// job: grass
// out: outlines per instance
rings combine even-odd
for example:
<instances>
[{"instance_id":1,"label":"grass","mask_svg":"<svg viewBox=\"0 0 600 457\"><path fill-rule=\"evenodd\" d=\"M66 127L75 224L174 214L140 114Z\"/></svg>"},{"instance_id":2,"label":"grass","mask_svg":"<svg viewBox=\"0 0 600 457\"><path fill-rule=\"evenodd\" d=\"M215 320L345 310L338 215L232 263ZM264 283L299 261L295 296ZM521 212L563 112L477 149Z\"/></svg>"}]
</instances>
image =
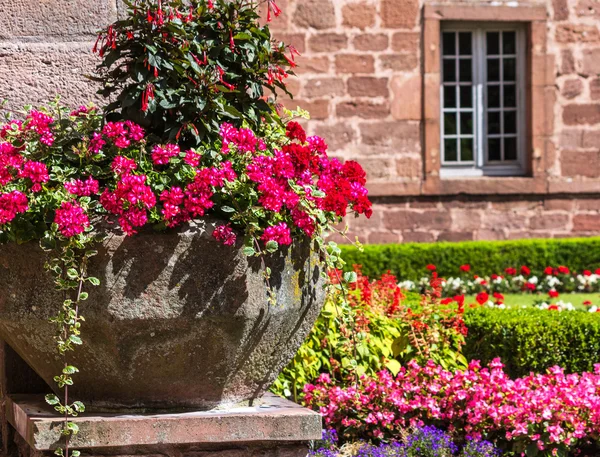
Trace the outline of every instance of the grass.
<instances>
[{"instance_id":1,"label":"grass","mask_svg":"<svg viewBox=\"0 0 600 457\"><path fill-rule=\"evenodd\" d=\"M565 303L571 302L576 308L588 308L582 303L589 300L593 305L600 306L600 294L596 293L565 293L554 299L549 299L547 295L521 294L504 294L504 303L508 306L514 307L525 306L532 306L535 301L542 300L551 300L552 304L561 299ZM465 298L465 303L475 303L476 301L474 295L467 295Z\"/></svg>"}]
</instances>

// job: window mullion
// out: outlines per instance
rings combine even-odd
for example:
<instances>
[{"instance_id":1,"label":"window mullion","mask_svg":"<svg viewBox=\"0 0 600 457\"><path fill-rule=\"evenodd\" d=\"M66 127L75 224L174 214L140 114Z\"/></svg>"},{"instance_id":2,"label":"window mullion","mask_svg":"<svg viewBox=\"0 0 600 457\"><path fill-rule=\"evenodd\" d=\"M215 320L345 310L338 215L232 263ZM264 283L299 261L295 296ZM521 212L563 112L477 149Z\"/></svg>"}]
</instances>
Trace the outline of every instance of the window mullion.
<instances>
[{"instance_id":1,"label":"window mullion","mask_svg":"<svg viewBox=\"0 0 600 457\"><path fill-rule=\"evenodd\" d=\"M476 147L477 155L476 164L478 168L482 168L485 163L485 128L484 95L484 67L485 63L484 44L484 31L478 28L474 33L476 40L476 45L474 51L474 59L473 63L476 69L476 80L474 81L475 101L474 105L475 109L476 123Z\"/></svg>"}]
</instances>

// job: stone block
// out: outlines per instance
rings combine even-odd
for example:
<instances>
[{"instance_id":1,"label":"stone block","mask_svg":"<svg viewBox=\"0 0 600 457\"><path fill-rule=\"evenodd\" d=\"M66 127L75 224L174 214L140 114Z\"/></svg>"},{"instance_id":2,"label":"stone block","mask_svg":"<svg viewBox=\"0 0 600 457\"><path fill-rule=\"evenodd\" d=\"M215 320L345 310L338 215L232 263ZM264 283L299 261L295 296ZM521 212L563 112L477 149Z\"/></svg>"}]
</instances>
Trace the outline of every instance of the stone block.
<instances>
[{"instance_id":1,"label":"stone block","mask_svg":"<svg viewBox=\"0 0 600 457\"><path fill-rule=\"evenodd\" d=\"M391 81L390 87L392 95L391 107L392 115L396 120L413 120L417 121L421 119L422 115L421 103L422 85L422 79L420 75L417 74L406 77L394 76Z\"/></svg>"},{"instance_id":2,"label":"stone block","mask_svg":"<svg viewBox=\"0 0 600 457\"><path fill-rule=\"evenodd\" d=\"M565 106L563 110L563 122L568 125L596 124L600 123L600 104L570 104Z\"/></svg>"},{"instance_id":3,"label":"stone block","mask_svg":"<svg viewBox=\"0 0 600 457\"><path fill-rule=\"evenodd\" d=\"M392 50L396 52L416 53L418 51L420 44L420 39L421 35L417 32L396 32L392 37Z\"/></svg>"},{"instance_id":4,"label":"stone block","mask_svg":"<svg viewBox=\"0 0 600 457\"><path fill-rule=\"evenodd\" d=\"M334 52L339 51L347 47L348 43L348 38L345 34L335 33L320 33L312 35L309 39L309 49L313 52Z\"/></svg>"},{"instance_id":5,"label":"stone block","mask_svg":"<svg viewBox=\"0 0 600 457\"><path fill-rule=\"evenodd\" d=\"M356 3L351 3L343 6L342 11L342 15L343 25L350 27L354 27L362 29L375 25L375 20L376 14L375 5L365 2L360 2Z\"/></svg>"},{"instance_id":6,"label":"stone block","mask_svg":"<svg viewBox=\"0 0 600 457\"><path fill-rule=\"evenodd\" d=\"M117 8L114 0L72 0L68 1L60 0L3 0L0 9L0 39L20 37L37 37L44 41L48 37L59 37L69 41L89 40L101 28L117 19Z\"/></svg>"},{"instance_id":7,"label":"stone block","mask_svg":"<svg viewBox=\"0 0 600 457\"><path fill-rule=\"evenodd\" d=\"M569 220L569 216L566 214L552 214L544 213L535 215L530 219L529 223L531 230L556 230L563 231L568 228Z\"/></svg>"},{"instance_id":8,"label":"stone block","mask_svg":"<svg viewBox=\"0 0 600 457\"><path fill-rule=\"evenodd\" d=\"M312 28L320 30L335 27L336 23L335 9L332 0L298 0L294 14L293 19L294 24L302 28Z\"/></svg>"},{"instance_id":9,"label":"stone block","mask_svg":"<svg viewBox=\"0 0 600 457\"><path fill-rule=\"evenodd\" d=\"M558 25L556 31L556 41L560 43L596 43L600 42L600 32L596 25L592 25L571 23Z\"/></svg>"},{"instance_id":10,"label":"stone block","mask_svg":"<svg viewBox=\"0 0 600 457\"><path fill-rule=\"evenodd\" d=\"M302 33L295 33L275 32L273 34L275 39L280 41L288 45L293 46L296 50L302 54L306 52L306 34Z\"/></svg>"},{"instance_id":11,"label":"stone block","mask_svg":"<svg viewBox=\"0 0 600 457\"><path fill-rule=\"evenodd\" d=\"M403 242L407 243L414 242L416 243L431 242L435 240L433 233L428 231L403 231L402 236Z\"/></svg>"},{"instance_id":12,"label":"stone block","mask_svg":"<svg viewBox=\"0 0 600 457\"><path fill-rule=\"evenodd\" d=\"M385 121L387 122L367 123L361 123L359 126L363 144L371 146L384 147L388 147L396 153L415 153L420 151L420 129L418 123L402 121Z\"/></svg>"},{"instance_id":13,"label":"stone block","mask_svg":"<svg viewBox=\"0 0 600 457\"><path fill-rule=\"evenodd\" d=\"M600 176L600 153L598 149L591 151L569 150L561 150L560 159L562 176L581 176L594 178Z\"/></svg>"},{"instance_id":14,"label":"stone block","mask_svg":"<svg viewBox=\"0 0 600 457\"><path fill-rule=\"evenodd\" d=\"M416 26L419 9L419 0L382 0L380 14L382 21L382 26L386 28L400 28L411 29Z\"/></svg>"},{"instance_id":15,"label":"stone block","mask_svg":"<svg viewBox=\"0 0 600 457\"><path fill-rule=\"evenodd\" d=\"M361 34L354 37L352 42L355 49L365 51L382 51L388 48L389 40L387 35L383 34Z\"/></svg>"},{"instance_id":16,"label":"stone block","mask_svg":"<svg viewBox=\"0 0 600 457\"><path fill-rule=\"evenodd\" d=\"M396 172L398 176L405 178L416 179L420 179L422 176L422 162L420 158L410 157L397 157L396 160Z\"/></svg>"},{"instance_id":17,"label":"stone block","mask_svg":"<svg viewBox=\"0 0 600 457\"><path fill-rule=\"evenodd\" d=\"M18 44L6 43L0 44L0 100L7 99L10 108L19 108L26 104L38 105L46 103L54 99L56 95L61 95L61 102L66 105L77 106L90 101L101 101L95 94L99 88L97 84L86 79L84 75L92 73L99 59L91 53L92 43L84 42L82 43L39 43Z\"/></svg>"},{"instance_id":18,"label":"stone block","mask_svg":"<svg viewBox=\"0 0 600 457\"><path fill-rule=\"evenodd\" d=\"M375 72L374 63L374 59L372 55L356 54L338 54L335 58L335 69L337 74L350 73L352 74L357 73L364 73L371 74Z\"/></svg>"},{"instance_id":19,"label":"stone block","mask_svg":"<svg viewBox=\"0 0 600 457\"><path fill-rule=\"evenodd\" d=\"M567 0L552 0L553 10L554 14L553 15L554 20L559 21L568 19L569 15L569 9Z\"/></svg>"},{"instance_id":20,"label":"stone block","mask_svg":"<svg viewBox=\"0 0 600 457\"><path fill-rule=\"evenodd\" d=\"M326 99L320 100L311 100L293 99L289 100L289 99L284 102L285 107L289 109L294 110L299 107L306 110L310 113L311 119L323 120L329 118L329 107L330 101Z\"/></svg>"},{"instance_id":21,"label":"stone block","mask_svg":"<svg viewBox=\"0 0 600 457\"><path fill-rule=\"evenodd\" d=\"M297 75L308 73L317 74L325 74L329 72L330 66L330 61L329 56L307 57L303 55L296 57L297 66L294 70Z\"/></svg>"},{"instance_id":22,"label":"stone block","mask_svg":"<svg viewBox=\"0 0 600 457\"><path fill-rule=\"evenodd\" d=\"M316 135L323 137L327 143L330 151L334 151L343 149L352 143L356 138L356 133L350 125L343 122L337 122L332 125L318 125L315 130Z\"/></svg>"},{"instance_id":23,"label":"stone block","mask_svg":"<svg viewBox=\"0 0 600 457\"><path fill-rule=\"evenodd\" d=\"M358 97L389 97L389 78L382 78L363 76L355 76L349 78L347 82L347 88L349 96Z\"/></svg>"},{"instance_id":24,"label":"stone block","mask_svg":"<svg viewBox=\"0 0 600 457\"><path fill-rule=\"evenodd\" d=\"M578 214L573 217L573 232L593 232L597 233L600 232L600 214Z\"/></svg>"},{"instance_id":25,"label":"stone block","mask_svg":"<svg viewBox=\"0 0 600 457\"><path fill-rule=\"evenodd\" d=\"M403 53L399 54L387 54L379 56L379 60L382 70L391 70L395 72L405 72L414 71L417 69L419 61L416 53Z\"/></svg>"},{"instance_id":26,"label":"stone block","mask_svg":"<svg viewBox=\"0 0 600 457\"><path fill-rule=\"evenodd\" d=\"M567 79L563 84L561 90L561 95L568 99L574 99L582 93L583 89L583 82L579 79ZM592 83L590 81L590 88Z\"/></svg>"},{"instance_id":27,"label":"stone block","mask_svg":"<svg viewBox=\"0 0 600 457\"><path fill-rule=\"evenodd\" d=\"M584 49L582 53L583 58L581 62L581 70L584 75L591 75L595 76L600 74L600 48L592 48L590 49Z\"/></svg>"},{"instance_id":28,"label":"stone block","mask_svg":"<svg viewBox=\"0 0 600 457\"><path fill-rule=\"evenodd\" d=\"M383 102L375 102L364 100L356 100L352 101L340 102L336 107L336 114L340 117L346 118L347 117L359 117L365 119L384 118L388 116L390 112L389 104L387 101Z\"/></svg>"},{"instance_id":29,"label":"stone block","mask_svg":"<svg viewBox=\"0 0 600 457\"><path fill-rule=\"evenodd\" d=\"M340 78L328 77L323 77L319 78L313 78L306 81L302 90L303 97L314 98L329 97L343 95L345 91L344 81Z\"/></svg>"},{"instance_id":30,"label":"stone block","mask_svg":"<svg viewBox=\"0 0 600 457\"><path fill-rule=\"evenodd\" d=\"M384 215L384 226L389 229L402 230L414 230L419 231L424 229L441 230L447 230L451 228L452 220L449 212L441 210L428 210L420 212L407 210L401 211L390 211Z\"/></svg>"}]
</instances>

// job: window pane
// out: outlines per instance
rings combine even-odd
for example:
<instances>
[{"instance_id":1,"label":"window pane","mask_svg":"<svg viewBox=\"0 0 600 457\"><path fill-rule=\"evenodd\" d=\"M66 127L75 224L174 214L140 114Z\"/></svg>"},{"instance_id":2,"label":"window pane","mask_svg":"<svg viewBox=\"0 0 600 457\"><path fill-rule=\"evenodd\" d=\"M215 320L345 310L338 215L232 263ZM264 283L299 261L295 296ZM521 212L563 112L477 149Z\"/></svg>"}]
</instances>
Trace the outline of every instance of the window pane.
<instances>
[{"instance_id":1,"label":"window pane","mask_svg":"<svg viewBox=\"0 0 600 457\"><path fill-rule=\"evenodd\" d=\"M516 160L517 158L517 138L515 137L509 137L504 139L505 143L504 146L505 156L505 160Z\"/></svg>"},{"instance_id":2,"label":"window pane","mask_svg":"<svg viewBox=\"0 0 600 457\"><path fill-rule=\"evenodd\" d=\"M463 135L467 134L472 136L473 132L473 114L469 112L460 112L460 134Z\"/></svg>"},{"instance_id":3,"label":"window pane","mask_svg":"<svg viewBox=\"0 0 600 457\"><path fill-rule=\"evenodd\" d=\"M443 35L443 56L449 56L456 55L455 42L455 32L444 32Z\"/></svg>"},{"instance_id":4,"label":"window pane","mask_svg":"<svg viewBox=\"0 0 600 457\"><path fill-rule=\"evenodd\" d=\"M500 113L498 112L488 112L488 134L500 134L501 132L500 117Z\"/></svg>"},{"instance_id":5,"label":"window pane","mask_svg":"<svg viewBox=\"0 0 600 457\"><path fill-rule=\"evenodd\" d=\"M496 85L488 85L488 106L489 108L493 108L500 107L500 86Z\"/></svg>"},{"instance_id":6,"label":"window pane","mask_svg":"<svg viewBox=\"0 0 600 457\"><path fill-rule=\"evenodd\" d=\"M472 63L471 65L472 60L470 59L461 59L459 62L459 73L460 81L463 82L468 82L472 81Z\"/></svg>"},{"instance_id":7,"label":"window pane","mask_svg":"<svg viewBox=\"0 0 600 457\"><path fill-rule=\"evenodd\" d=\"M504 107L512 108L510 107L516 107L516 86L514 85L504 85Z\"/></svg>"},{"instance_id":8,"label":"window pane","mask_svg":"<svg viewBox=\"0 0 600 457\"><path fill-rule=\"evenodd\" d=\"M503 80L506 81L515 81L516 79L516 59L514 58L505 58L504 61L503 71L504 70L503 76Z\"/></svg>"},{"instance_id":9,"label":"window pane","mask_svg":"<svg viewBox=\"0 0 600 457\"><path fill-rule=\"evenodd\" d=\"M473 161L473 139L469 138L464 138L462 139L461 140L461 160L464 161Z\"/></svg>"},{"instance_id":10,"label":"window pane","mask_svg":"<svg viewBox=\"0 0 600 457\"><path fill-rule=\"evenodd\" d=\"M508 32L504 31L502 35L503 47L503 54L516 54L516 32Z\"/></svg>"},{"instance_id":11,"label":"window pane","mask_svg":"<svg viewBox=\"0 0 600 457\"><path fill-rule=\"evenodd\" d=\"M444 113L444 133L447 135L456 135L457 133L457 117L456 113Z\"/></svg>"},{"instance_id":12,"label":"window pane","mask_svg":"<svg viewBox=\"0 0 600 457\"><path fill-rule=\"evenodd\" d=\"M517 123L516 118L517 120L516 112L514 111L504 112L504 133L507 134L516 134L517 132Z\"/></svg>"},{"instance_id":13,"label":"window pane","mask_svg":"<svg viewBox=\"0 0 600 457\"><path fill-rule=\"evenodd\" d=\"M459 32L459 55L472 55L472 37L471 32Z\"/></svg>"},{"instance_id":14,"label":"window pane","mask_svg":"<svg viewBox=\"0 0 600 457\"><path fill-rule=\"evenodd\" d=\"M460 103L461 107L466 108L471 108L472 106L472 86L460 86Z\"/></svg>"},{"instance_id":15,"label":"window pane","mask_svg":"<svg viewBox=\"0 0 600 457\"><path fill-rule=\"evenodd\" d=\"M491 161L496 161L501 160L501 148L500 141L502 141L498 138L489 138L488 141L488 160Z\"/></svg>"},{"instance_id":16,"label":"window pane","mask_svg":"<svg viewBox=\"0 0 600 457\"><path fill-rule=\"evenodd\" d=\"M457 161L457 141L459 140L453 139L445 139L444 142L444 155L445 161Z\"/></svg>"},{"instance_id":17,"label":"window pane","mask_svg":"<svg viewBox=\"0 0 600 457\"><path fill-rule=\"evenodd\" d=\"M456 64L454 59L444 59L443 64L443 82L456 82Z\"/></svg>"},{"instance_id":18,"label":"window pane","mask_svg":"<svg viewBox=\"0 0 600 457\"><path fill-rule=\"evenodd\" d=\"M444 86L443 90L444 94L444 107L447 108L454 108L457 106L456 101L456 86Z\"/></svg>"},{"instance_id":19,"label":"window pane","mask_svg":"<svg viewBox=\"0 0 600 457\"><path fill-rule=\"evenodd\" d=\"M499 32L487 32L487 55L495 55L499 54Z\"/></svg>"},{"instance_id":20,"label":"window pane","mask_svg":"<svg viewBox=\"0 0 600 457\"><path fill-rule=\"evenodd\" d=\"M491 82L495 82L500 81L500 60L496 58L491 58L487 60L487 80Z\"/></svg>"}]
</instances>

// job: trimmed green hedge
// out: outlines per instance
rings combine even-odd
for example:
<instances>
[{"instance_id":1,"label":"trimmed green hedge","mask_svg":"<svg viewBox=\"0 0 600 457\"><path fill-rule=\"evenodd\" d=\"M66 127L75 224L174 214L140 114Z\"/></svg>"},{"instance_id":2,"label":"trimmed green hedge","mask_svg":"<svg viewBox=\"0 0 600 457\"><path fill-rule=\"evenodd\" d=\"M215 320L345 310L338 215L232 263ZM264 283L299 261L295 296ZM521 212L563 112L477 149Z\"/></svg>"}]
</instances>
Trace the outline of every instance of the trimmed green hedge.
<instances>
[{"instance_id":1,"label":"trimmed green hedge","mask_svg":"<svg viewBox=\"0 0 600 457\"><path fill-rule=\"evenodd\" d=\"M504 310L485 308L478 308L465 312L465 321L468 328L468 334L463 353L467 360L476 359L486 363L499 356L505 365L508 373L513 377L519 377L534 372L544 372L547 368L557 365L562 367L568 372L593 371L595 363L600 363L600 317L595 314L575 311L567 312L556 312L534 309L508 309Z\"/></svg>"},{"instance_id":2,"label":"trimmed green hedge","mask_svg":"<svg viewBox=\"0 0 600 457\"><path fill-rule=\"evenodd\" d=\"M572 270L581 271L585 269L600 267L600 237L593 238L553 239L542 239L538 240L457 242L391 244L383 245L366 245L363 252L352 246L342 246L342 255L351 270L353 264L362 265L364 274L376 277L389 270L402 280L417 280L427 274L426 265L435 264L440 275L445 277L458 275L460 265L470 264L474 273L480 275L490 275L494 273L502 273L506 267L518 267L526 264L534 274L540 275L545 267L550 266L566 265Z\"/></svg>"}]
</instances>

